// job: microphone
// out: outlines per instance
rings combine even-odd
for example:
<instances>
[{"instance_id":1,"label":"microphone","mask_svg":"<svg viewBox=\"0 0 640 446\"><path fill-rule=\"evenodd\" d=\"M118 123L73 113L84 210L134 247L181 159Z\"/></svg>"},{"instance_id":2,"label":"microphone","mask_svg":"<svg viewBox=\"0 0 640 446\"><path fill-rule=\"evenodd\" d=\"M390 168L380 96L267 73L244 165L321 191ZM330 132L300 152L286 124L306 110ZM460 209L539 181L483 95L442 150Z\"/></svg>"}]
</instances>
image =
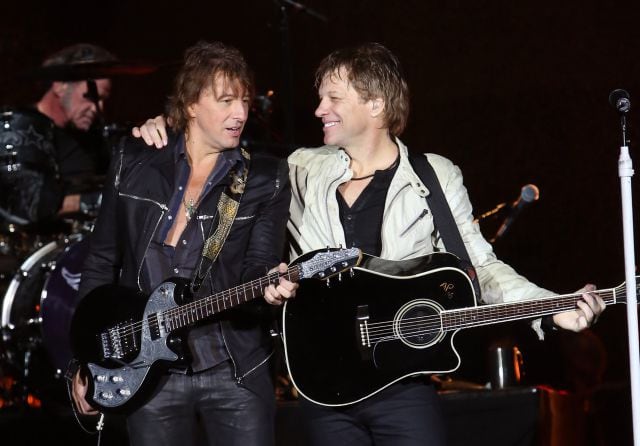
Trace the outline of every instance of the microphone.
<instances>
[{"instance_id":1,"label":"microphone","mask_svg":"<svg viewBox=\"0 0 640 446\"><path fill-rule=\"evenodd\" d=\"M630 102L630 97L628 92L622 89L615 89L610 93L609 98L610 103L619 113L624 114L629 113L631 105Z\"/></svg>"},{"instance_id":2,"label":"microphone","mask_svg":"<svg viewBox=\"0 0 640 446\"><path fill-rule=\"evenodd\" d=\"M517 200L512 203L508 208L507 215L495 235L490 241L492 243L505 234L521 211L531 203L539 199L539 188L533 184L527 184L521 188L521 193Z\"/></svg>"}]
</instances>

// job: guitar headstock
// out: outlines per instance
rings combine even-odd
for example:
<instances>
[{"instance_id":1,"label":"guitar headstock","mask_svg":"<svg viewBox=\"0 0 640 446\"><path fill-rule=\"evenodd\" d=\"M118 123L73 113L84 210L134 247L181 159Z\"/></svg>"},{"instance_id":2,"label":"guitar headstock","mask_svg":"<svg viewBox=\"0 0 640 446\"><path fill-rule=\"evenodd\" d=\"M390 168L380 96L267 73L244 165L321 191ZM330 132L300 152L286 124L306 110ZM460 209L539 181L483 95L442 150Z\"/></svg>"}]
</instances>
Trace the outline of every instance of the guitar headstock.
<instances>
[{"instance_id":1,"label":"guitar headstock","mask_svg":"<svg viewBox=\"0 0 640 446\"><path fill-rule=\"evenodd\" d=\"M628 283L624 282L614 289L614 293L616 298L616 303L623 303L628 304L627 288L627 284ZM637 298L640 296L640 276L635 276L636 286L636 303L640 303Z\"/></svg>"},{"instance_id":2,"label":"guitar headstock","mask_svg":"<svg viewBox=\"0 0 640 446\"><path fill-rule=\"evenodd\" d=\"M360 249L356 248L345 249L321 250L311 253L312 257L300 264L301 273L300 279L312 278L325 279L350 269L358 265L362 258L362 253Z\"/></svg>"}]
</instances>

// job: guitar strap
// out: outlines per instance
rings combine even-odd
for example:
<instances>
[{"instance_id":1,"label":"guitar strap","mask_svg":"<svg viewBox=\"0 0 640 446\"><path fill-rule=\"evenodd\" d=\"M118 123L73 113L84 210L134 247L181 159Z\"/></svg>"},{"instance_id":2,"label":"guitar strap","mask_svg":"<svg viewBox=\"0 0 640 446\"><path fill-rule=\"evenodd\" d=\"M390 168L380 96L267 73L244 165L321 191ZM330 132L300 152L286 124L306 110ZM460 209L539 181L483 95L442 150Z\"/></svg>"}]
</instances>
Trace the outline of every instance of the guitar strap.
<instances>
[{"instance_id":1,"label":"guitar strap","mask_svg":"<svg viewBox=\"0 0 640 446\"><path fill-rule=\"evenodd\" d=\"M198 289L207 275L208 275L222 248L227 238L234 221L245 189L250 163L250 155L245 149L241 148L241 153L245 160L244 168L241 173L235 170L230 170L231 182L221 194L217 205L218 217L218 226L211 236L206 239L204 244L200 263L193 278L191 286L194 291Z\"/></svg>"},{"instance_id":2,"label":"guitar strap","mask_svg":"<svg viewBox=\"0 0 640 446\"><path fill-rule=\"evenodd\" d=\"M426 198L429 207L432 211L435 226L441 236L447 251L451 252L461 259L462 265L472 282L476 295L476 300L480 301L481 293L478 278L462 239L456 223L432 165L428 162L427 157L423 154L415 155L410 153L409 160L414 170L431 193Z\"/></svg>"}]
</instances>

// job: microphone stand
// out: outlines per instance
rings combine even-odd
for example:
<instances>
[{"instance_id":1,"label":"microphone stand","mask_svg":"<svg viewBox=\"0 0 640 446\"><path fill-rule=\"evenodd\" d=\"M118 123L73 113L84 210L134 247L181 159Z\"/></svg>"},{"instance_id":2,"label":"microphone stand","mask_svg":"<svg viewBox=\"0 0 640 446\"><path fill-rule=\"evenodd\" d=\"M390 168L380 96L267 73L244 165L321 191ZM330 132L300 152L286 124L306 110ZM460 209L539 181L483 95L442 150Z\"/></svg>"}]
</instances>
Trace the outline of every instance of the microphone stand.
<instances>
[{"instance_id":1,"label":"microphone stand","mask_svg":"<svg viewBox=\"0 0 640 446\"><path fill-rule=\"evenodd\" d=\"M277 13L279 17L279 28L281 40L281 81L282 95L284 107L284 141L286 145L294 146L294 134L295 122L294 117L293 84L293 70L291 52L290 29L289 24L288 7L301 11L321 21L326 22L327 17L308 7L298 2L291 0L275 0L275 5Z\"/></svg>"},{"instance_id":2,"label":"microphone stand","mask_svg":"<svg viewBox=\"0 0 640 446\"><path fill-rule=\"evenodd\" d=\"M626 117L623 111L621 115L621 122L623 141L620 151L618 165L618 172L620 179L622 206L623 232L625 267L628 336L629 344L630 375L632 396L632 427L635 446L640 446L640 441L638 429L640 429L640 401L638 397L640 390L640 375L638 337L638 326L635 267L633 219L632 202L631 179L634 173L626 137Z\"/></svg>"},{"instance_id":3,"label":"microphone stand","mask_svg":"<svg viewBox=\"0 0 640 446\"><path fill-rule=\"evenodd\" d=\"M281 82L284 111L284 141L288 144L292 144L295 125L294 121L293 86L293 73L291 57L291 51L288 14L286 2L276 0L275 4L280 16L279 28L281 39Z\"/></svg>"}]
</instances>

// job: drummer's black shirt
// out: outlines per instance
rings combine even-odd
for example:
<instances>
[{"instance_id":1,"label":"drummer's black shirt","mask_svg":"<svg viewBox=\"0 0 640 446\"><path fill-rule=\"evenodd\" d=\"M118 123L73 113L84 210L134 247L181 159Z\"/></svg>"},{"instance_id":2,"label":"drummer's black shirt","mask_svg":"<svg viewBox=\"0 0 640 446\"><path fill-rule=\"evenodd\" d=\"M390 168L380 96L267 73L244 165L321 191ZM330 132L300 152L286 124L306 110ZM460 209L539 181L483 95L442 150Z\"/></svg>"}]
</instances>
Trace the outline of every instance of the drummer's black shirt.
<instances>
[{"instance_id":1,"label":"drummer's black shirt","mask_svg":"<svg viewBox=\"0 0 640 446\"><path fill-rule=\"evenodd\" d=\"M50 118L40 112L34 107L10 110L3 114L3 126L0 132L0 145L5 146L11 144L16 155L12 157L3 156L0 162L2 169L0 176L0 184L5 192L0 200L0 206L10 214L31 223L40 222L49 222L56 218L65 195L74 194L99 194L102 187L102 179L107 170L111 149L98 130L94 129L84 132L69 127L63 128L57 127ZM17 161L18 165L12 169L7 169L6 165Z\"/></svg>"}]
</instances>

